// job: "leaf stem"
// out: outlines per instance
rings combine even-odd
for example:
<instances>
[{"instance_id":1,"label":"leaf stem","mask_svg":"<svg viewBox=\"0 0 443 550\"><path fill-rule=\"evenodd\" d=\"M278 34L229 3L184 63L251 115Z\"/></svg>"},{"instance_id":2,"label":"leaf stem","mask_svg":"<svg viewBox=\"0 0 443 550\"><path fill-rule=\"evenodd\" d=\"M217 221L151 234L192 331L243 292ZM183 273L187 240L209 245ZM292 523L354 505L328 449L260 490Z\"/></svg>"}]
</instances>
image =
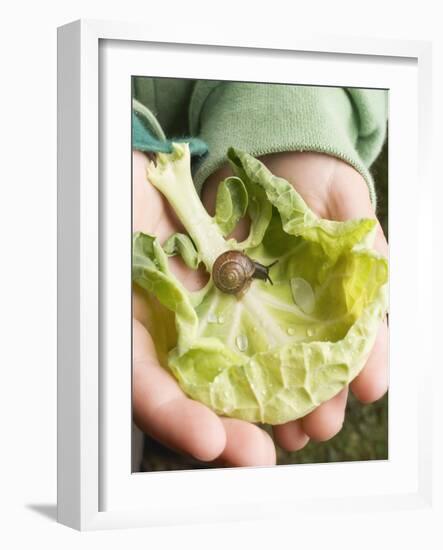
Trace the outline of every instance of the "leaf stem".
<instances>
[{"instance_id":1,"label":"leaf stem","mask_svg":"<svg viewBox=\"0 0 443 550\"><path fill-rule=\"evenodd\" d=\"M206 211L197 193L191 176L189 147L187 143L173 143L173 152L169 154L159 153L156 157L156 163L150 162L147 168L147 178L166 198L193 241L208 272L212 271L213 263L220 254L231 249L230 243L226 241L217 223Z\"/></svg>"}]
</instances>

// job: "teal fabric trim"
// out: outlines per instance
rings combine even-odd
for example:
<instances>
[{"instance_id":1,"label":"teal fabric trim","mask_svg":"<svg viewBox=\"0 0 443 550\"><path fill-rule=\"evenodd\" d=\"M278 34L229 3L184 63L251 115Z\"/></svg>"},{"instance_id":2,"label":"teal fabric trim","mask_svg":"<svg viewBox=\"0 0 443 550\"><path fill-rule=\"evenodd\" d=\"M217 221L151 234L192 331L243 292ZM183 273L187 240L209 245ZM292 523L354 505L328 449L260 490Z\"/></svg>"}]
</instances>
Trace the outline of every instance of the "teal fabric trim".
<instances>
[{"instance_id":1,"label":"teal fabric trim","mask_svg":"<svg viewBox=\"0 0 443 550\"><path fill-rule=\"evenodd\" d=\"M146 152L159 152L168 153L170 149L170 145L167 140L161 140L154 136L143 124L138 116L134 112L132 115L132 143L133 149Z\"/></svg>"},{"instance_id":2,"label":"teal fabric trim","mask_svg":"<svg viewBox=\"0 0 443 550\"><path fill-rule=\"evenodd\" d=\"M144 152L163 153L172 153L172 145L174 142L179 143L187 142L189 145L191 155L194 156L201 157L208 152L208 146L204 141L198 138L189 137L185 137L162 140L154 136L151 129L148 129L147 125L143 124L142 118L134 112L132 114L132 145L133 149Z\"/></svg>"}]
</instances>

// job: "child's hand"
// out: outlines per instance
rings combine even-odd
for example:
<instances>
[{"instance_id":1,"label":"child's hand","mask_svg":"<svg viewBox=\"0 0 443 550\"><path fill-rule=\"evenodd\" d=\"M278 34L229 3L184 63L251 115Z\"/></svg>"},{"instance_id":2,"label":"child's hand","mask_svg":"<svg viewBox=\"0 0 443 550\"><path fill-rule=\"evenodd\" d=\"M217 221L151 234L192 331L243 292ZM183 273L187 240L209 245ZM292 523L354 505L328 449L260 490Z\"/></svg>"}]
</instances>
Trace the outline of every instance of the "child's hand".
<instances>
[{"instance_id":1,"label":"child's hand","mask_svg":"<svg viewBox=\"0 0 443 550\"><path fill-rule=\"evenodd\" d=\"M220 463L235 466L275 464L275 450L273 442L266 432L254 425L240 420L219 417L205 406L186 397L172 376L158 364L152 341L144 325L147 315L146 306L141 295L134 294L134 418L141 429L171 447L206 461L216 460ZM274 173L293 183L297 190L316 213L325 218L340 220L363 217L374 217L366 183L356 170L346 163L327 155L312 153L277 153L260 158ZM300 450L310 439L326 440L332 437L340 430L343 423L348 388L303 418L274 428L275 441L286 450ZM157 235L161 243L172 233L180 230L180 224L158 191L145 180L145 157L139 153L134 153L134 229ZM387 322L381 325L375 345L364 369L351 385L351 389L360 400L366 403L374 401L383 395L387 388ZM201 272L194 272L186 268L179 258L172 258L170 267L189 289L203 286L205 275ZM214 174L206 183L203 192L203 200L209 211L213 214L217 183L231 173L227 167ZM379 225L375 247L387 256L387 244ZM247 235L247 223L242 223L236 229L233 235L240 239Z\"/></svg>"},{"instance_id":2,"label":"child's hand","mask_svg":"<svg viewBox=\"0 0 443 550\"><path fill-rule=\"evenodd\" d=\"M266 155L259 159L275 174L291 182L313 211L323 218L341 221L352 218L375 217L374 211L371 204L367 185L362 176L350 165L329 155L309 152L290 152ZM343 424L348 388L344 388L337 396L325 403L303 418L274 428L275 441L286 450L299 450L311 439L319 441L328 440L339 432ZM370 403L382 397L387 390L388 384L388 370L387 351L388 335L386 319L381 325L373 350L364 368L349 386L355 395L362 403ZM216 183L231 173L227 167L216 174L205 184L203 200L213 214L216 191ZM374 247L382 254L388 256L388 246L379 223ZM243 228L245 238L248 228Z\"/></svg>"},{"instance_id":3,"label":"child's hand","mask_svg":"<svg viewBox=\"0 0 443 550\"><path fill-rule=\"evenodd\" d=\"M141 429L163 443L172 448L205 461L212 461L216 459L218 463L236 466L265 465L275 464L276 457L274 445L270 436L263 430L252 424L239 420L219 417L204 405L185 396L175 379L159 364L151 338L145 327L149 316L146 303L142 294L134 291L133 357L133 392L134 420ZM161 194L146 180L145 171L146 159L142 153L133 153L133 231L143 231L157 236L162 244L170 234L183 229ZM179 258L170 258L170 268L189 290L202 287L206 279L205 273L193 271L187 268Z\"/></svg>"}]
</instances>

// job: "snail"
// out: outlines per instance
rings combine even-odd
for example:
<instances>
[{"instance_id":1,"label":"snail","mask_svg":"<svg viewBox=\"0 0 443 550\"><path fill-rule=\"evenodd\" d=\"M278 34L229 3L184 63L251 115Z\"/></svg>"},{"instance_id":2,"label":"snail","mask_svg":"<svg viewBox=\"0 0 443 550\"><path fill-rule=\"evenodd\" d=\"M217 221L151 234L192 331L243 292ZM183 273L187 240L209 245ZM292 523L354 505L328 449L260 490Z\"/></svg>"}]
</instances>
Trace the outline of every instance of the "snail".
<instances>
[{"instance_id":1,"label":"snail","mask_svg":"<svg viewBox=\"0 0 443 550\"><path fill-rule=\"evenodd\" d=\"M227 251L218 256L213 265L212 276L215 286L224 293L237 295L240 299L248 289L251 283L254 278L259 279L273 283L269 275L269 269L279 261L277 260L267 266L254 261L241 251Z\"/></svg>"}]
</instances>

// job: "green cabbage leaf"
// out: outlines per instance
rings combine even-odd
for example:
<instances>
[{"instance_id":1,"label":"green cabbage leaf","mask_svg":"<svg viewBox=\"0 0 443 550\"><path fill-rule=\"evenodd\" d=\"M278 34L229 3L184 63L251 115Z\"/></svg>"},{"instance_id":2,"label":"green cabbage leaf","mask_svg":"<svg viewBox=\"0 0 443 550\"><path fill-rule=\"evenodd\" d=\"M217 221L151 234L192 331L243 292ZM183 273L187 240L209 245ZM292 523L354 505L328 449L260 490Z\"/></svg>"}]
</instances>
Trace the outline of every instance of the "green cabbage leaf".
<instances>
[{"instance_id":1,"label":"green cabbage leaf","mask_svg":"<svg viewBox=\"0 0 443 550\"><path fill-rule=\"evenodd\" d=\"M165 196L188 233L172 235L162 247L154 236L136 232L133 237L133 281L161 303L175 320L176 341L169 350L158 350L160 356L167 354L166 365L188 396L203 403L221 415L276 425L302 417L336 394L356 377L364 365L374 343L379 325L386 312L388 271L387 260L372 249L376 222L372 219L358 219L340 222L318 218L288 181L273 175L261 162L245 152L230 147L227 157L235 175L221 182L217 195L215 217L208 214L195 190L191 176L189 147L185 143L174 144L172 154L160 154L148 164L147 179ZM273 284L255 278L246 293L240 297L221 292L210 277L204 288L194 292L188 291L169 269L168 256L179 254L188 266L195 270L202 262L209 274L217 257L226 250L239 250L264 266L279 260L269 271ZM249 236L242 243L227 237L239 219L247 215L251 223Z\"/></svg>"}]
</instances>

